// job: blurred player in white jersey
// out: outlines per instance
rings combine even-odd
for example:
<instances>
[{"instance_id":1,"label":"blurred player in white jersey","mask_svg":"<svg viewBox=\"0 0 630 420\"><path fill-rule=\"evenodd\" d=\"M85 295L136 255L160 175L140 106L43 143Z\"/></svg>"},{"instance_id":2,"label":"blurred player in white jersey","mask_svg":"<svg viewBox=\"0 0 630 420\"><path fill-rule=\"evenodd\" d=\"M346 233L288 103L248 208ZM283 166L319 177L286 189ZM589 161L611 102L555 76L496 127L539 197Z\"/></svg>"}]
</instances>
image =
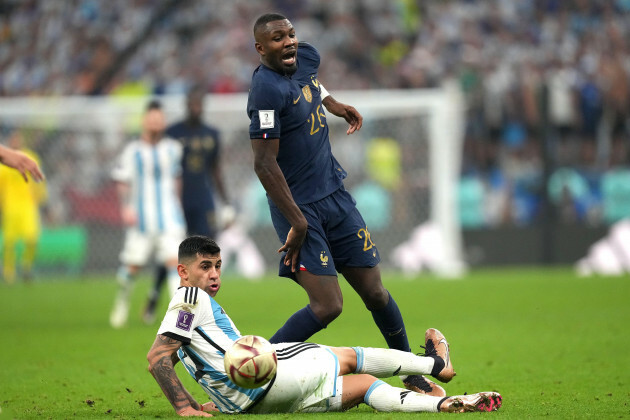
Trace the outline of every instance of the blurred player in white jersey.
<instances>
[{"instance_id":1,"label":"blurred player in white jersey","mask_svg":"<svg viewBox=\"0 0 630 420\"><path fill-rule=\"evenodd\" d=\"M111 325L116 328L122 327L127 322L129 307L129 298L134 278L138 271L154 257L156 263L166 265L168 273L168 283L171 296L179 285L179 277L177 273L177 246L185 236L185 224L180 199L182 145L175 140L164 137L166 121L161 105L158 101L150 101L143 119L141 136L127 145L120 156L112 172L112 178L117 182L123 222L127 229L123 248L120 255L121 265L117 277L120 286L110 318Z\"/></svg>"}]
</instances>

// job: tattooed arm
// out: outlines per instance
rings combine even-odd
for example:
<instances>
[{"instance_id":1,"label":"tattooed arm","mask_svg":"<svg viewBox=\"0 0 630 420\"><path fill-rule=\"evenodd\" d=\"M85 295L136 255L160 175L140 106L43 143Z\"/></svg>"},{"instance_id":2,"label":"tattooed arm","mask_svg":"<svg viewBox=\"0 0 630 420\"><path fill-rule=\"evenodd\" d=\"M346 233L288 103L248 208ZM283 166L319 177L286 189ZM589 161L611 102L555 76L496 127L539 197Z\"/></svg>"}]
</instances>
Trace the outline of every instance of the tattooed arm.
<instances>
[{"instance_id":1,"label":"tattooed arm","mask_svg":"<svg viewBox=\"0 0 630 420\"><path fill-rule=\"evenodd\" d=\"M179 341L160 334L156 338L147 356L149 364L149 370L157 382L179 416L198 416L211 417L212 415L203 411L203 408L184 387L177 375L174 369L173 356L175 356L182 343Z\"/></svg>"}]
</instances>

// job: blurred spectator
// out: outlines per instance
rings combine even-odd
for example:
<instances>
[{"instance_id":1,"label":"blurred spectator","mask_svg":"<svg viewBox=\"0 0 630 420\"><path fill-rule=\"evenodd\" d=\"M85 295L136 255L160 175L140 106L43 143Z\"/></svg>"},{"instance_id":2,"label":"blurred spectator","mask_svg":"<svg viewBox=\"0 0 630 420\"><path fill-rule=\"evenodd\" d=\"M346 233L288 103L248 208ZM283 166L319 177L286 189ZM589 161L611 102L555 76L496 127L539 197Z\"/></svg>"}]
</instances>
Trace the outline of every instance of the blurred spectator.
<instances>
[{"instance_id":1,"label":"blurred spectator","mask_svg":"<svg viewBox=\"0 0 630 420\"><path fill-rule=\"evenodd\" d=\"M463 228L480 228L486 226L485 199L485 185L476 172L462 176L458 189L458 200L460 223Z\"/></svg>"},{"instance_id":2,"label":"blurred spectator","mask_svg":"<svg viewBox=\"0 0 630 420\"><path fill-rule=\"evenodd\" d=\"M246 92L257 61L250 27L254 18L264 11L277 10L286 13L301 31L297 38L314 39L323 59L319 75L330 89L430 88L439 86L446 78L457 77L466 96L467 112L466 139L474 144L475 155L467 157L487 187L489 208L485 216L491 225L536 221L537 203L547 188L529 181L542 177L543 167L575 167L587 181L595 198L599 195L601 174L618 143L630 143L630 0L584 0L566 3L555 0L524 0L516 2L489 0L420 1L396 0L382 2L367 0L326 1L249 0L194 0L173 3L166 16L155 21L156 5L144 0L70 0L62 2L6 0L0 9L0 96L115 94L181 94L197 83L209 87L209 93ZM354 74L351 80L335 78L341 71ZM98 83L109 71L112 77L99 87ZM550 151L543 166L542 145ZM522 178L524 166L528 166L528 182ZM549 122L551 131L546 134L544 122Z\"/></svg>"},{"instance_id":3,"label":"blurred spectator","mask_svg":"<svg viewBox=\"0 0 630 420\"><path fill-rule=\"evenodd\" d=\"M612 151L611 156L610 168L602 175L601 183L603 206L603 218L606 223L612 224L622 219L630 217L630 168L628 164L628 146L620 142L616 142Z\"/></svg>"},{"instance_id":4,"label":"blurred spectator","mask_svg":"<svg viewBox=\"0 0 630 420\"><path fill-rule=\"evenodd\" d=\"M588 184L584 178L576 170L569 168L560 168L551 175L548 184L548 193L551 201L556 207L558 218L557 218L560 223L570 224L585 220L589 209L589 205L592 201L589 193L590 191Z\"/></svg>"}]
</instances>

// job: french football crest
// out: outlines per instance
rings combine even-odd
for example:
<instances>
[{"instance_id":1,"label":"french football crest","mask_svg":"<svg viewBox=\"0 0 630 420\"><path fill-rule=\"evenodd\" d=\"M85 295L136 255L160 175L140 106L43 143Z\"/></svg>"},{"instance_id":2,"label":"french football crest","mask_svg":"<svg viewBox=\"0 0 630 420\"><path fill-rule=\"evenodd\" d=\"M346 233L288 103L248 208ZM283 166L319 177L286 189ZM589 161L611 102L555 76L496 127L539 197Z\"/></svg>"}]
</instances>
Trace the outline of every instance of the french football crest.
<instances>
[{"instance_id":1,"label":"french football crest","mask_svg":"<svg viewBox=\"0 0 630 420\"><path fill-rule=\"evenodd\" d=\"M325 251L322 251L320 254L320 260L322 264L323 267L327 267L329 258L326 254L325 256Z\"/></svg>"},{"instance_id":2,"label":"french football crest","mask_svg":"<svg viewBox=\"0 0 630 420\"><path fill-rule=\"evenodd\" d=\"M312 101L312 93L309 86L307 85L302 88L303 95L307 102L311 103Z\"/></svg>"}]
</instances>

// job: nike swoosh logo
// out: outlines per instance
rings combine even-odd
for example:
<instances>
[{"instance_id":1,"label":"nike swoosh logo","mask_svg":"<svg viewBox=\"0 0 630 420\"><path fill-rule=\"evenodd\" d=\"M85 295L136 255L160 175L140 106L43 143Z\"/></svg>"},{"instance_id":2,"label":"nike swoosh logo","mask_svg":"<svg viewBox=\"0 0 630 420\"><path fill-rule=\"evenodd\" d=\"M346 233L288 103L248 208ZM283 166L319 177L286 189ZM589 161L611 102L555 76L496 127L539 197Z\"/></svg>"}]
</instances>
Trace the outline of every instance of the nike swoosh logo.
<instances>
[{"instance_id":1,"label":"nike swoosh logo","mask_svg":"<svg viewBox=\"0 0 630 420\"><path fill-rule=\"evenodd\" d=\"M398 368L393 372L392 376L397 376L398 374L401 370L401 366L398 367L400 368Z\"/></svg>"},{"instance_id":2,"label":"nike swoosh logo","mask_svg":"<svg viewBox=\"0 0 630 420\"><path fill-rule=\"evenodd\" d=\"M389 332L388 334L391 338L391 336L395 336L401 333L402 332L402 328L394 332Z\"/></svg>"},{"instance_id":3,"label":"nike swoosh logo","mask_svg":"<svg viewBox=\"0 0 630 420\"><path fill-rule=\"evenodd\" d=\"M296 98L293 102L293 104L298 104L296 103L300 100L301 96L301 92L297 99Z\"/></svg>"}]
</instances>

